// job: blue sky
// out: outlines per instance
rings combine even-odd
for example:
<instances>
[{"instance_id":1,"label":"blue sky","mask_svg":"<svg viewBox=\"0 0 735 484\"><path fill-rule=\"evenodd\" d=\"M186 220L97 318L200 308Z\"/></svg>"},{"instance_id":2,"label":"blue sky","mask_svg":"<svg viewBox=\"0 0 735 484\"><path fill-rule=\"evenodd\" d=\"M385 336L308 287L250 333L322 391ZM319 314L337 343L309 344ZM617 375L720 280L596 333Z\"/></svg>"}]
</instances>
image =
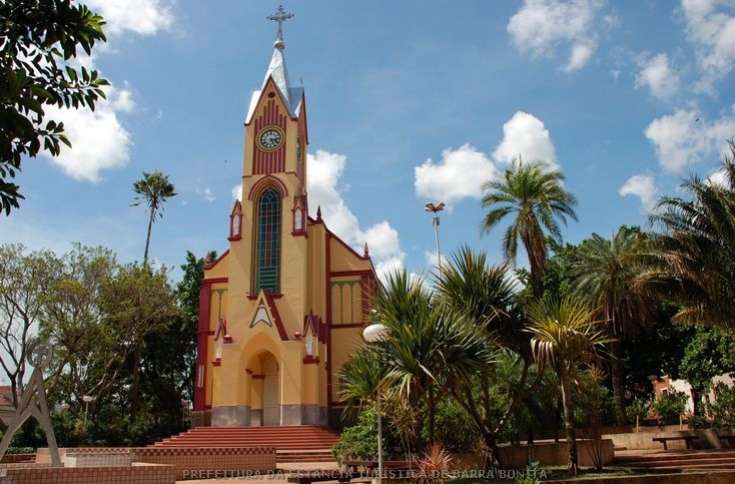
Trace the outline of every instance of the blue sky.
<instances>
[{"instance_id":1,"label":"blue sky","mask_svg":"<svg viewBox=\"0 0 735 484\"><path fill-rule=\"evenodd\" d=\"M309 127L309 194L312 213L320 205L328 227L360 251L366 242L380 272L403 267L414 273L428 272L436 261L434 230L423 204L445 202L448 208L441 214L440 237L443 256L464 245L488 252L492 261L500 262L502 229L481 237L481 185L506 169L513 158L544 159L566 175L566 188L578 198L578 222L572 221L563 229L564 240L575 244L595 233L607 236L622 224L645 224L656 198L663 194L676 195L679 181L695 172L707 177L715 171L735 130L735 2L711 0L653 1L640 0L406 1L347 2L335 0L282 1L294 18L284 24L285 56L292 85L305 87ZM108 42L80 63L98 68L111 82L107 100L94 112L52 112L65 123L74 146L56 160L46 157L25 161L18 181L26 198L20 209L0 218L0 243L22 242L30 249L50 248L60 254L71 249L73 242L112 248L122 263L143 259L147 216L142 207L134 207L133 183L146 171L161 170L173 181L179 194L166 203L163 219L154 225L150 258L172 268L176 280L187 249L202 257L208 250L226 251L229 213L241 180L243 157L243 122L252 91L259 88L272 54L277 25L266 20L281 2L266 0L199 2L184 0L88 0L86 4L106 18Z\"/></svg>"}]
</instances>

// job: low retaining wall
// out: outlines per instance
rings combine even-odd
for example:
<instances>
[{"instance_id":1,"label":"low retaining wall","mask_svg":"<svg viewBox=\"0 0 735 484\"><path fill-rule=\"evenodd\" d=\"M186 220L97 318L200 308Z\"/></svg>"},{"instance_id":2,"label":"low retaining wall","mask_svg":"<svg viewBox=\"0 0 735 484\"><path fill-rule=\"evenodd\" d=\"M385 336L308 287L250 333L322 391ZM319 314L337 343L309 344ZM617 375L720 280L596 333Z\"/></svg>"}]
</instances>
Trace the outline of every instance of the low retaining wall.
<instances>
[{"instance_id":1,"label":"low retaining wall","mask_svg":"<svg viewBox=\"0 0 735 484\"><path fill-rule=\"evenodd\" d=\"M564 439L558 442L548 441L539 441L531 445L522 444L499 447L499 460L503 468L510 469L524 469L529 462L539 462L539 466L567 465L568 456L567 444ZM612 440L607 438L600 440L577 439L578 465L585 467L594 467L599 464L604 465L610 464L614 458L614 445Z\"/></svg>"},{"instance_id":2,"label":"low retaining wall","mask_svg":"<svg viewBox=\"0 0 735 484\"><path fill-rule=\"evenodd\" d=\"M669 426L667 427L641 427L639 432L635 432L622 434L611 434L605 435L602 437L612 439L616 447L624 447L629 450L661 450L663 447L660 442L654 442L653 438L658 437L688 435L695 435L699 438L691 443L692 448L699 449L728 448L728 444L722 442L719 438L720 433L726 434L732 431L728 429L705 429L679 430L679 426ZM686 443L683 441L669 441L667 445L669 449L686 449Z\"/></svg>"},{"instance_id":3,"label":"low retaining wall","mask_svg":"<svg viewBox=\"0 0 735 484\"><path fill-rule=\"evenodd\" d=\"M113 467L118 470L126 462L153 464L164 464L173 466L177 480L203 478L226 477L243 477L266 474L276 470L276 448L186 448L164 447L120 448L95 447L93 448L65 448L59 449L61 461L66 465L87 466L91 465ZM50 465L51 460L48 448L39 448L36 455L36 463Z\"/></svg>"},{"instance_id":4,"label":"low retaining wall","mask_svg":"<svg viewBox=\"0 0 735 484\"><path fill-rule=\"evenodd\" d=\"M147 447L133 450L140 462L170 464L175 466L177 480L203 478L236 477L244 477L268 473L276 470L276 448L185 448Z\"/></svg>"},{"instance_id":5,"label":"low retaining wall","mask_svg":"<svg viewBox=\"0 0 735 484\"><path fill-rule=\"evenodd\" d=\"M174 484L176 480L174 467L169 465L160 465L140 463L134 463L130 466L116 467L52 467L48 464L22 463L24 464L4 464L0 466L0 483L5 484L89 484L112 483L141 484Z\"/></svg>"}]
</instances>

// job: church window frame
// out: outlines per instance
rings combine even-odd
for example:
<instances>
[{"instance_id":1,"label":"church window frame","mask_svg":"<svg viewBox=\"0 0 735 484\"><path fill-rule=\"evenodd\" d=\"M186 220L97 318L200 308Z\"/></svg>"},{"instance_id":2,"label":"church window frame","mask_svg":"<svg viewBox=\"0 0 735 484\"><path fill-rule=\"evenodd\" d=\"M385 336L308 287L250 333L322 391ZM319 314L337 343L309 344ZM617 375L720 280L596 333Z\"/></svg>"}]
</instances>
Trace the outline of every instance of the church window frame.
<instances>
[{"instance_id":1,"label":"church window frame","mask_svg":"<svg viewBox=\"0 0 735 484\"><path fill-rule=\"evenodd\" d=\"M254 282L257 294L265 288L272 294L280 294L281 245L282 233L282 196L275 186L269 186L260 193L255 204L255 212L256 228L254 236L255 276Z\"/></svg>"}]
</instances>

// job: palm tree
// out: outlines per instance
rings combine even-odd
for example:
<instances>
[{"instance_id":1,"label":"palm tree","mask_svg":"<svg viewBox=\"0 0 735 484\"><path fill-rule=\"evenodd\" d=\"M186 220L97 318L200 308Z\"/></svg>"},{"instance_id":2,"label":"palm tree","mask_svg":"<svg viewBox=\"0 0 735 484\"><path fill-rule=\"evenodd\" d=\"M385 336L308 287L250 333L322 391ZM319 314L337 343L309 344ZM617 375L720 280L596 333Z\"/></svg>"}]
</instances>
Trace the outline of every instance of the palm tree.
<instances>
[{"instance_id":1,"label":"palm tree","mask_svg":"<svg viewBox=\"0 0 735 484\"><path fill-rule=\"evenodd\" d=\"M526 330L532 334L531 345L534 358L541 371L550 366L557 374L560 381L568 451L568 473L576 476L578 468L578 460L572 404L573 400L572 389L578 378L578 366L597 357L597 349L611 340L600 326L601 321L594 318L596 311L587 309L585 305L566 298L559 301L541 300L529 310L530 322Z\"/></svg>"},{"instance_id":2,"label":"palm tree","mask_svg":"<svg viewBox=\"0 0 735 484\"><path fill-rule=\"evenodd\" d=\"M657 268L647 273L647 278L663 285L665 289L674 294L682 308L673 319L681 322L729 328L735 327L735 307L732 303L735 298L735 142L729 141L731 156L725 158L717 179L703 179L694 175L680 186L691 198L662 197L651 219L652 224L659 226L663 232L654 236L655 248L654 255L659 263Z\"/></svg>"},{"instance_id":3,"label":"palm tree","mask_svg":"<svg viewBox=\"0 0 735 484\"><path fill-rule=\"evenodd\" d=\"M506 428L516 409L532 390L538 381L529 384L529 371L533 363L529 345L529 335L522 331L523 320L515 300L515 283L510 277L508 265L490 266L485 253L477 253L467 247L463 247L443 264L436 281L436 288L439 302L445 310L460 314L470 322L478 334L485 338L485 343L496 352L495 361L508 362L517 378L502 380L497 375L497 363L487 367L470 378L459 377L453 374L456 369L448 369L445 373L446 387L475 422L488 448L497 456L497 436ZM505 385L504 392L510 397L500 415L497 410L497 403L491 396L499 385Z\"/></svg>"},{"instance_id":4,"label":"palm tree","mask_svg":"<svg viewBox=\"0 0 735 484\"><path fill-rule=\"evenodd\" d=\"M137 195L133 206L138 206L144 202L150 212L143 263L143 268L147 268L151 233L156 216L162 217L163 203L169 198L176 196L175 188L166 175L159 171L143 172L143 178L134 182L133 187L134 191ZM131 394L133 398L133 403L131 411L132 419L135 420L138 404L137 399L140 383L140 370L143 351L143 338L138 338L135 343L135 350L133 358L133 385Z\"/></svg>"},{"instance_id":5,"label":"palm tree","mask_svg":"<svg viewBox=\"0 0 735 484\"><path fill-rule=\"evenodd\" d=\"M549 236L559 242L561 238L561 231L557 219L566 224L566 216L576 220L576 214L573 208L576 204L576 198L563 187L564 176L541 161L526 163L519 160L513 162L511 168L505 172L501 180L486 182L483 186L484 195L481 201L482 207L489 210L483 220L482 231L488 233L510 214L515 216L503 237L503 248L507 259L515 263L519 239L527 251L530 268L531 282L534 287L534 294L538 295L539 290L536 284L541 273L547 268L547 250L546 237Z\"/></svg>"},{"instance_id":6,"label":"palm tree","mask_svg":"<svg viewBox=\"0 0 735 484\"><path fill-rule=\"evenodd\" d=\"M170 182L168 176L159 171L143 172L143 178L134 182L133 187L135 193L137 194L136 201L132 206L138 206L144 202L150 212L144 256L143 262L144 266L147 265L152 227L157 215L162 218L163 212L163 204L167 199L177 195L174 185Z\"/></svg>"},{"instance_id":7,"label":"palm tree","mask_svg":"<svg viewBox=\"0 0 735 484\"><path fill-rule=\"evenodd\" d=\"M424 403L429 422L432 422L434 402L433 397L444 381L446 373L451 372L454 379L469 379L492 364L495 355L483 334L462 315L456 315L442 309L440 305L435 303L432 293L421 278L411 278L406 271L392 273L373 301L374 315L386 328L386 337L380 342L363 349L383 372L376 374L367 368L359 355L345 365L346 370L342 375L345 392L344 397L371 399L377 385L381 395L399 399L406 404L404 408L419 409ZM424 415L414 414L412 422L393 422L403 428L408 441L419 438ZM411 447L421 447L421 442L413 441Z\"/></svg>"},{"instance_id":8,"label":"palm tree","mask_svg":"<svg viewBox=\"0 0 735 484\"><path fill-rule=\"evenodd\" d=\"M642 326L651 322L657 301L640 281L641 274L645 268L643 259L648 250L648 237L637 228L622 227L608 240L595 233L590 239L583 242L574 253L570 273L572 279L571 288L578 299L586 301L589 307L599 308L599 318L605 322L608 334L616 339L611 344L611 357L610 367L617 422L620 425L627 425L627 418L625 408L625 377L622 362L624 340L635 335Z\"/></svg>"}]
</instances>

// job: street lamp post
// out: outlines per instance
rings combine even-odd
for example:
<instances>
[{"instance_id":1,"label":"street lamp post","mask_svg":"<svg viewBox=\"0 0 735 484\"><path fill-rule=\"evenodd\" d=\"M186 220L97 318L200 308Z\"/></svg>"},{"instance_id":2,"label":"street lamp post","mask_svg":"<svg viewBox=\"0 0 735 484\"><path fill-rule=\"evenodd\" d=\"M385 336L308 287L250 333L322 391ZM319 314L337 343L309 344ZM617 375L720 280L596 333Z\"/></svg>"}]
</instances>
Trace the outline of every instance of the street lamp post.
<instances>
[{"instance_id":1,"label":"street lamp post","mask_svg":"<svg viewBox=\"0 0 735 484\"><path fill-rule=\"evenodd\" d=\"M439 271L441 272L441 257L439 237L439 231L440 219L438 213L442 211L445 206L445 202L441 202L436 205L432 203L427 203L425 206L425 211L433 213L432 219L432 223L434 227L435 233L436 246L437 254L437 262Z\"/></svg>"},{"instance_id":2,"label":"street lamp post","mask_svg":"<svg viewBox=\"0 0 735 484\"><path fill-rule=\"evenodd\" d=\"M377 395L376 400L377 421L378 439L378 482L382 482L383 472L382 429L381 400L380 384L376 390ZM365 328L363 331L363 336L366 342L373 343L384 341L387 335L387 330L386 326L380 323L373 323Z\"/></svg>"}]
</instances>

